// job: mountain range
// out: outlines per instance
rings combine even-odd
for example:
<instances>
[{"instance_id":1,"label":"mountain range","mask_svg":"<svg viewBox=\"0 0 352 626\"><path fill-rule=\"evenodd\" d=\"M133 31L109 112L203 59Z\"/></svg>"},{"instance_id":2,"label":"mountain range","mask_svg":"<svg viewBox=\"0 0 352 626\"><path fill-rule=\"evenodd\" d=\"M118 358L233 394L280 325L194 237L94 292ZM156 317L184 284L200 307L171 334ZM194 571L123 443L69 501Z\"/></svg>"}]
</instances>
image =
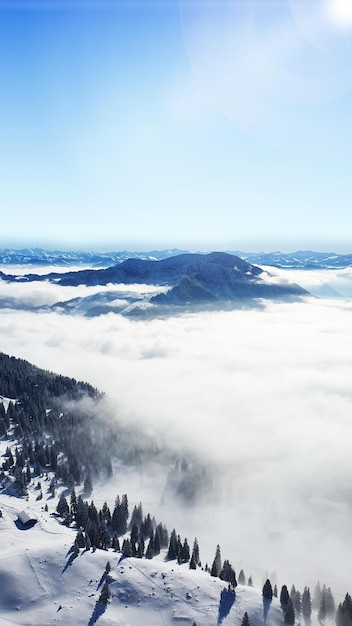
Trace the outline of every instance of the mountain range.
<instances>
[{"instance_id":1,"label":"mountain range","mask_svg":"<svg viewBox=\"0 0 352 626\"><path fill-rule=\"evenodd\" d=\"M49 281L61 286L74 286L83 285L91 287L113 285L145 285L160 286L160 293L151 294L143 298L143 306L129 306L128 314L145 313L147 302L150 315L152 305L154 314L167 305L172 307L191 306L229 305L235 303L252 301L256 299L274 299L296 298L309 293L298 285L285 282L279 283L271 278L269 274L257 266L251 264L237 256L222 252L213 252L208 254L196 254L185 253L158 260L131 258L108 268L98 269L84 269L76 271L54 272L47 274L27 274L22 276L0 272L0 277L3 281L22 283L42 281ZM93 297L89 296L90 314L99 314L108 310L109 302L116 300L117 294L113 289L110 294L104 293L103 302L97 303L97 298L101 300L103 294L97 294ZM61 302L56 305L71 310L83 301L75 297L74 301ZM136 298L132 300L127 296L128 304L135 304Z\"/></svg>"},{"instance_id":2,"label":"mountain range","mask_svg":"<svg viewBox=\"0 0 352 626\"><path fill-rule=\"evenodd\" d=\"M17 265L15 264L38 266L52 265L61 266L75 266L79 265L93 267L108 267L132 258L137 258L145 260L158 260L181 254L188 251L176 249L170 249L146 251L125 251L106 252L86 251L50 251L39 248L14 249L6 248L0 250L0 265ZM309 250L302 250L286 253L278 251L266 252L246 252L237 250L228 252L246 260L250 263L284 268L307 269L340 268L352 266L352 253L340 254L333 252L320 252Z\"/></svg>"}]
</instances>

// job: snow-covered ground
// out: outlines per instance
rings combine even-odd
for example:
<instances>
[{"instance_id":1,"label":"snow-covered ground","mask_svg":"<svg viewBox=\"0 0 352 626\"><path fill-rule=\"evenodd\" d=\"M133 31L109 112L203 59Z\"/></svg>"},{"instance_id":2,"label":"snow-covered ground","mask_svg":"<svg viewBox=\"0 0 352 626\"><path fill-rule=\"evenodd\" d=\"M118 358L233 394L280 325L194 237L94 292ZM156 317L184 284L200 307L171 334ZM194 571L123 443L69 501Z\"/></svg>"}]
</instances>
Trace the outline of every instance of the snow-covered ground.
<instances>
[{"instance_id":1,"label":"snow-covered ground","mask_svg":"<svg viewBox=\"0 0 352 626\"><path fill-rule=\"evenodd\" d=\"M125 557L112 549L91 551L81 549L76 556L71 549L76 536L75 528L62 525L55 511L61 493L69 495L61 486L53 497L48 489L51 476L40 478L43 497L39 500L38 477L31 482L26 498L16 497L6 477L0 486L0 597L0 624L6 626L47 626L57 624L64 626L105 626L109 624L117 626L196 626L240 625L245 611L249 614L250 626L275 626L283 623L283 615L277 598L264 608L261 589L238 585L235 592L228 590L227 584L199 568L190 571L188 563L180 565L175 561L166 561L166 550L151 560ZM18 522L18 514L25 510L39 521L26 529ZM112 597L106 606L98 598L106 581ZM15 440L1 440L0 455L4 455L7 445L14 451ZM100 507L99 487L91 496ZM106 572L107 561L111 567L110 573Z\"/></svg>"},{"instance_id":2,"label":"snow-covered ground","mask_svg":"<svg viewBox=\"0 0 352 626\"><path fill-rule=\"evenodd\" d=\"M5 495L0 495L0 507L4 515L0 520L0 600L1 624L25 626L48 626L52 624L92 626L96 622L101 626L109 624L128 626L187 625L208 626L219 624L240 624L246 610L249 615L251 626L260 626L263 622L263 604L260 590L238 585L235 593L229 592L223 582L200 569L190 570L187 564L179 565L174 561L164 561L165 553L152 560L122 557L120 552L98 550L94 552L82 550L75 559L70 551L76 532L60 524L51 514L52 507L45 513L43 501L35 502L33 493L28 502ZM28 507L37 515L38 523L24 531L16 526L17 514ZM272 600L266 624L270 626L282 622L282 613L277 600ZM98 601L104 581L107 580L112 596L106 608ZM107 576L104 569L108 560L112 570Z\"/></svg>"}]
</instances>

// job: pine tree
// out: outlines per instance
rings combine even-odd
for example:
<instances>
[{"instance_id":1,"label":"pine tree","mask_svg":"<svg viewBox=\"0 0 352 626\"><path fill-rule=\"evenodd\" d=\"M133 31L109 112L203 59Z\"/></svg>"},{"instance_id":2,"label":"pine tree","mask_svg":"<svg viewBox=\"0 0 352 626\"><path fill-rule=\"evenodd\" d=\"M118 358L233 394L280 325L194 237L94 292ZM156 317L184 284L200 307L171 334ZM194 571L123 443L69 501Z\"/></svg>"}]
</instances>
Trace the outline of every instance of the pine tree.
<instances>
[{"instance_id":1,"label":"pine tree","mask_svg":"<svg viewBox=\"0 0 352 626\"><path fill-rule=\"evenodd\" d=\"M215 577L219 577L220 573L222 569L221 552L220 547L218 544L216 548L216 553L214 559L211 570L211 576Z\"/></svg>"},{"instance_id":2,"label":"pine tree","mask_svg":"<svg viewBox=\"0 0 352 626\"><path fill-rule=\"evenodd\" d=\"M129 539L125 539L123 542L122 548L122 552L123 556L127 557L131 557L132 556L132 552L131 543Z\"/></svg>"},{"instance_id":3,"label":"pine tree","mask_svg":"<svg viewBox=\"0 0 352 626\"><path fill-rule=\"evenodd\" d=\"M190 558L190 551L188 543L187 538L185 538L183 545L180 552L181 560L184 563L189 562Z\"/></svg>"},{"instance_id":4,"label":"pine tree","mask_svg":"<svg viewBox=\"0 0 352 626\"><path fill-rule=\"evenodd\" d=\"M273 592L271 583L269 579L267 579L264 585L262 590L262 594L263 598L264 598L271 601L273 596Z\"/></svg>"},{"instance_id":5,"label":"pine tree","mask_svg":"<svg viewBox=\"0 0 352 626\"><path fill-rule=\"evenodd\" d=\"M149 541L145 555L145 558L148 559L152 559L153 557L153 537L151 537Z\"/></svg>"},{"instance_id":6,"label":"pine tree","mask_svg":"<svg viewBox=\"0 0 352 626\"><path fill-rule=\"evenodd\" d=\"M322 593L321 602L318 613L318 619L320 624L324 623L326 619L327 615L326 604L326 598L325 593Z\"/></svg>"},{"instance_id":7,"label":"pine tree","mask_svg":"<svg viewBox=\"0 0 352 626\"><path fill-rule=\"evenodd\" d=\"M197 566L196 560L195 559L194 552L192 552L192 554L189 565L189 569L191 569L196 570Z\"/></svg>"},{"instance_id":8,"label":"pine tree","mask_svg":"<svg viewBox=\"0 0 352 626\"><path fill-rule=\"evenodd\" d=\"M108 506L106 501L105 501L102 508L101 513L102 521L104 521L107 526L108 524L108 527L111 523L111 515L110 510Z\"/></svg>"},{"instance_id":9,"label":"pine tree","mask_svg":"<svg viewBox=\"0 0 352 626\"><path fill-rule=\"evenodd\" d=\"M176 559L178 555L178 550L177 537L175 529L173 529L170 536L168 552L167 557L170 560Z\"/></svg>"},{"instance_id":10,"label":"pine tree","mask_svg":"<svg viewBox=\"0 0 352 626\"><path fill-rule=\"evenodd\" d=\"M66 499L62 494L57 505L56 510L60 517L64 518L64 519L68 517L69 511L69 507Z\"/></svg>"},{"instance_id":11,"label":"pine tree","mask_svg":"<svg viewBox=\"0 0 352 626\"><path fill-rule=\"evenodd\" d=\"M293 603L296 615L300 615L302 611L302 598L301 593L297 590L293 598Z\"/></svg>"},{"instance_id":12,"label":"pine tree","mask_svg":"<svg viewBox=\"0 0 352 626\"><path fill-rule=\"evenodd\" d=\"M350 594L347 593L345 597L343 602L339 604L336 615L336 626L352 626L352 600Z\"/></svg>"},{"instance_id":13,"label":"pine tree","mask_svg":"<svg viewBox=\"0 0 352 626\"><path fill-rule=\"evenodd\" d=\"M308 620L310 620L311 615L312 611L312 605L311 600L310 591L308 587L305 587L302 596L302 613L304 618Z\"/></svg>"},{"instance_id":14,"label":"pine tree","mask_svg":"<svg viewBox=\"0 0 352 626\"><path fill-rule=\"evenodd\" d=\"M290 597L289 596L288 590L286 585L283 585L281 589L280 596L280 602L284 615L287 609Z\"/></svg>"},{"instance_id":15,"label":"pine tree","mask_svg":"<svg viewBox=\"0 0 352 626\"><path fill-rule=\"evenodd\" d=\"M193 556L194 561L196 564L196 566L200 564L200 555L199 546L197 538L195 538L193 544L192 554L191 559Z\"/></svg>"},{"instance_id":16,"label":"pine tree","mask_svg":"<svg viewBox=\"0 0 352 626\"><path fill-rule=\"evenodd\" d=\"M335 606L335 602L330 587L328 589L324 584L323 590L323 594L325 597L326 611L327 617L331 618L332 620L335 616L336 610Z\"/></svg>"},{"instance_id":17,"label":"pine tree","mask_svg":"<svg viewBox=\"0 0 352 626\"><path fill-rule=\"evenodd\" d=\"M143 538L142 536L138 545L137 552L137 556L138 558L142 558L144 555L145 547L145 543Z\"/></svg>"},{"instance_id":18,"label":"pine tree","mask_svg":"<svg viewBox=\"0 0 352 626\"><path fill-rule=\"evenodd\" d=\"M315 610L319 610L321 604L322 596L322 592L321 588L320 581L318 581L314 590L314 592L312 602L312 608Z\"/></svg>"},{"instance_id":19,"label":"pine tree","mask_svg":"<svg viewBox=\"0 0 352 626\"><path fill-rule=\"evenodd\" d=\"M238 576L238 583L242 585L246 585L246 578L243 569L241 569Z\"/></svg>"},{"instance_id":20,"label":"pine tree","mask_svg":"<svg viewBox=\"0 0 352 626\"><path fill-rule=\"evenodd\" d=\"M287 608L284 614L284 617L285 623L289 625L289 626L293 626L295 622L295 613L292 600L289 597Z\"/></svg>"},{"instance_id":21,"label":"pine tree","mask_svg":"<svg viewBox=\"0 0 352 626\"><path fill-rule=\"evenodd\" d=\"M236 575L234 570L228 559L225 559L220 573L219 576L220 579L230 583L233 587L237 587Z\"/></svg>"},{"instance_id":22,"label":"pine tree","mask_svg":"<svg viewBox=\"0 0 352 626\"><path fill-rule=\"evenodd\" d=\"M85 539L83 534L81 530L77 532L76 540L78 544L79 548L85 548L86 546Z\"/></svg>"},{"instance_id":23,"label":"pine tree","mask_svg":"<svg viewBox=\"0 0 352 626\"><path fill-rule=\"evenodd\" d=\"M75 520L76 521L78 503L76 493L74 487L71 492L70 501L70 511L72 516Z\"/></svg>"},{"instance_id":24,"label":"pine tree","mask_svg":"<svg viewBox=\"0 0 352 626\"><path fill-rule=\"evenodd\" d=\"M253 579L251 575L250 575L247 582L247 586L252 587L253 587Z\"/></svg>"},{"instance_id":25,"label":"pine tree","mask_svg":"<svg viewBox=\"0 0 352 626\"><path fill-rule=\"evenodd\" d=\"M91 548L91 541L89 536L86 532L84 536L85 538L85 548L88 552Z\"/></svg>"},{"instance_id":26,"label":"pine tree","mask_svg":"<svg viewBox=\"0 0 352 626\"><path fill-rule=\"evenodd\" d=\"M248 614L249 613L245 612L241 622L241 626L250 626L250 624Z\"/></svg>"}]
</instances>

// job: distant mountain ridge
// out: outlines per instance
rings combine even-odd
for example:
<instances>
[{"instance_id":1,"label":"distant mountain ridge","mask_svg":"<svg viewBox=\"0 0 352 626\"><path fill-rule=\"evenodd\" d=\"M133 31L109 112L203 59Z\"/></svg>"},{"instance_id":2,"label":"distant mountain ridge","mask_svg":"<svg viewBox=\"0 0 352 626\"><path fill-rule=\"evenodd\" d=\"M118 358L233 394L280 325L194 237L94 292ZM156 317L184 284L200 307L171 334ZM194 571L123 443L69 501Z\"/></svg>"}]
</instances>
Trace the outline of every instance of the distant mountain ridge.
<instances>
[{"instance_id":1,"label":"distant mountain ridge","mask_svg":"<svg viewBox=\"0 0 352 626\"><path fill-rule=\"evenodd\" d=\"M105 269L86 269L61 273L53 272L45 275L31 274L20 276L0 273L1 280L12 282L24 282L49 281L62 286L74 286L83 285L87 286L126 285L145 285L160 286L162 292L144 299L143 306L135 306L135 302L130 302L133 306L129 308L128 314L140 314L146 310L145 305L152 306L154 315L159 307L165 309L165 305L176 307L188 305L192 306L249 301L258 298L277 298L282 299L302 296L309 293L297 284L279 283L271 279L268 273L238 257L224 252L213 252L208 254L187 253L158 260L145 260L132 258ZM101 314L113 309L109 303L117 299L113 292L105 295L105 302L100 300L97 308L91 296L89 302L90 314ZM82 299L76 299L70 301L57 303L59 307L71 311L82 307Z\"/></svg>"},{"instance_id":2,"label":"distant mountain ridge","mask_svg":"<svg viewBox=\"0 0 352 626\"><path fill-rule=\"evenodd\" d=\"M36 266L55 265L60 266L81 265L85 265L93 267L107 267L124 261L130 258L135 258L155 260L166 258L186 251L176 249L154 250L147 252L132 252L128 251L106 252L84 251L59 251L61 250L50 251L37 247L35 248L26 248L17 250L8 248L0 249L0 265L32 265Z\"/></svg>"},{"instance_id":3,"label":"distant mountain ridge","mask_svg":"<svg viewBox=\"0 0 352 626\"><path fill-rule=\"evenodd\" d=\"M35 265L39 266L51 265L64 266L83 265L93 267L108 267L132 258L147 260L160 260L188 252L180 249L171 249L144 251L119 251L107 252L85 251L50 251L35 247L37 248L12 249L8 248L0 249L0 265ZM266 252L246 252L238 251L227 251L253 264L274 266L279 268L306 269L341 268L352 266L352 253L340 254L333 252L318 252L310 250L302 250L286 253L278 251Z\"/></svg>"}]
</instances>

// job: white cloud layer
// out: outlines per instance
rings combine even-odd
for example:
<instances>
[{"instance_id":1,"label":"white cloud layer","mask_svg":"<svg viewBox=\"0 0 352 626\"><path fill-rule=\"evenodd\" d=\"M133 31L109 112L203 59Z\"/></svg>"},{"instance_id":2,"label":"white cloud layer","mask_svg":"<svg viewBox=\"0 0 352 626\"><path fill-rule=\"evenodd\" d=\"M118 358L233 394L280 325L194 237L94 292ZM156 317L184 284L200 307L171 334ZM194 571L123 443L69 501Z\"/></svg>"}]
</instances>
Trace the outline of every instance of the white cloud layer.
<instances>
[{"instance_id":1,"label":"white cloud layer","mask_svg":"<svg viewBox=\"0 0 352 626\"><path fill-rule=\"evenodd\" d=\"M247 575L261 576L266 568L278 571L281 583L314 584L318 577L342 594L348 590L352 549L350 539L352 457L349 450L352 437L351 405L352 401L351 322L352 302L344 299L329 300L308 298L304 303L269 303L264 310L246 310L182 316L148 321L132 321L114 314L89 319L50 312L0 310L1 350L62 374L88 381L109 394L120 419L140 423L167 440L178 450L187 449L197 452L205 463L214 463L220 471L219 503L185 513L165 510L162 517L190 538L196 534L204 547L219 544L238 569L244 567ZM47 285L15 285L20 292L25 286L39 302ZM295 279L305 287L313 275L299 273ZM338 282L338 273L320 277ZM319 283L319 273L314 272L315 281Z\"/></svg>"}]
</instances>

